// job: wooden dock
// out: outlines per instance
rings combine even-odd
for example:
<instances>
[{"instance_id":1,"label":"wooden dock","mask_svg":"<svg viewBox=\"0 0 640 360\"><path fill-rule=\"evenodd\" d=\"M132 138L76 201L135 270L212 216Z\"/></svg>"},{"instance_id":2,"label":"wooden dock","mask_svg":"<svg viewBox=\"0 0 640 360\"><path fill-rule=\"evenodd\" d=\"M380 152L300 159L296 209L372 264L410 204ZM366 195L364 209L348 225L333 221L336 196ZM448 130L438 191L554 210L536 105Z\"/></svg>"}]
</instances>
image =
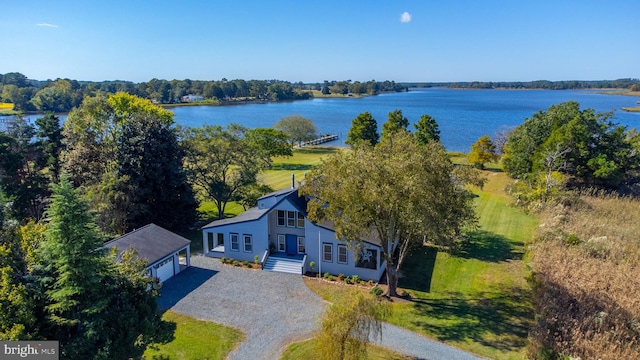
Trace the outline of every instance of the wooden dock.
<instances>
[{"instance_id":1,"label":"wooden dock","mask_svg":"<svg viewBox=\"0 0 640 360\"><path fill-rule=\"evenodd\" d=\"M333 141L339 139L339 136L336 134L329 134L331 135L326 135L322 136L319 138L309 141L300 143L297 147L303 147L311 145L317 145Z\"/></svg>"}]
</instances>

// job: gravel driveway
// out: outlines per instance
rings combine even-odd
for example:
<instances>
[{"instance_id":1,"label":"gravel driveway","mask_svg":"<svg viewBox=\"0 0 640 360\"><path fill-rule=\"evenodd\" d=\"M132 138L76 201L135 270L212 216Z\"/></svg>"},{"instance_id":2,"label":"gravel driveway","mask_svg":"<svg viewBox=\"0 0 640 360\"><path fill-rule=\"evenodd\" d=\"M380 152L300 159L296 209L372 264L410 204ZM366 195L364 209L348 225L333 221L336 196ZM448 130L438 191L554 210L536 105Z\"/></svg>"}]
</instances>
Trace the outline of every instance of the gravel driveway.
<instances>
[{"instance_id":1,"label":"gravel driveway","mask_svg":"<svg viewBox=\"0 0 640 360\"><path fill-rule=\"evenodd\" d=\"M174 311L203 320L209 320L239 329L246 334L246 339L237 349L230 353L229 359L278 359L289 343L310 338L314 329L326 306L324 302L307 288L300 275L278 273L256 270L240 269L220 264L220 260L194 255L191 259L191 267L163 284L162 295L158 300L159 306L164 309L170 308Z\"/></svg>"},{"instance_id":2,"label":"gravel driveway","mask_svg":"<svg viewBox=\"0 0 640 360\"><path fill-rule=\"evenodd\" d=\"M286 274L257 270L241 269L221 264L219 260L198 255L191 258L191 267L166 282L162 289L162 295L158 300L159 308L167 309L199 319L212 321L236 328L245 333L246 339L238 348L230 353L228 358L241 360L252 359L279 359L283 351L290 343L310 338L317 327L317 322L325 311L326 303L307 288L300 275ZM373 341L390 349L421 359L463 360L480 359L473 355L422 336L407 330L388 324L384 324L382 341Z\"/></svg>"}]
</instances>

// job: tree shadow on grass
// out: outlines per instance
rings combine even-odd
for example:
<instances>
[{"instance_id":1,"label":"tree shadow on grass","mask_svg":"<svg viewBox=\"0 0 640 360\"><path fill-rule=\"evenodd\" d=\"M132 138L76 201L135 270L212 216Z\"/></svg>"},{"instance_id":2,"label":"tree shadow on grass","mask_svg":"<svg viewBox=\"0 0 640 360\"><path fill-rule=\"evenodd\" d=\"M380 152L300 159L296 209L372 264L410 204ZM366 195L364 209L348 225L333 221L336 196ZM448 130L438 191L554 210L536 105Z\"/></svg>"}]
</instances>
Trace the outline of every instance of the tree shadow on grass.
<instances>
[{"instance_id":1,"label":"tree shadow on grass","mask_svg":"<svg viewBox=\"0 0 640 360\"><path fill-rule=\"evenodd\" d=\"M157 298L158 308L164 310L169 309L182 299L218 273L217 271L191 266L165 282L160 290L161 296Z\"/></svg>"},{"instance_id":2,"label":"tree shadow on grass","mask_svg":"<svg viewBox=\"0 0 640 360\"><path fill-rule=\"evenodd\" d=\"M476 293L471 296L455 293L449 293L445 298L431 299L414 299L414 308L420 316L416 316L412 321L414 326L421 328L424 332L442 341L462 341L469 340L502 351L516 351L523 348L526 344L529 329L533 322L533 310L530 300L529 292L520 288L503 288L492 291Z\"/></svg>"},{"instance_id":3,"label":"tree shadow on grass","mask_svg":"<svg viewBox=\"0 0 640 360\"><path fill-rule=\"evenodd\" d=\"M298 148L294 151L296 152L304 154L332 154L339 150L336 149L331 147L305 147L303 148Z\"/></svg>"},{"instance_id":4,"label":"tree shadow on grass","mask_svg":"<svg viewBox=\"0 0 640 360\"><path fill-rule=\"evenodd\" d=\"M468 259L476 259L489 262L498 262L510 260L521 260L523 255L523 243L511 241L505 237L497 234L482 230L478 230L470 233L467 237L468 241L462 245L460 249L453 254L456 256Z\"/></svg>"},{"instance_id":5,"label":"tree shadow on grass","mask_svg":"<svg viewBox=\"0 0 640 360\"><path fill-rule=\"evenodd\" d=\"M296 171L309 170L313 169L313 165L304 164L284 163L281 163L277 164L272 164L269 170L279 170Z\"/></svg>"},{"instance_id":6,"label":"tree shadow on grass","mask_svg":"<svg viewBox=\"0 0 640 360\"><path fill-rule=\"evenodd\" d=\"M399 280L399 286L402 288L416 290L424 292L430 292L433 272L438 251L436 248L429 246L422 246L422 247L415 249L405 261L402 267L402 274L410 274L410 276L402 276Z\"/></svg>"}]
</instances>

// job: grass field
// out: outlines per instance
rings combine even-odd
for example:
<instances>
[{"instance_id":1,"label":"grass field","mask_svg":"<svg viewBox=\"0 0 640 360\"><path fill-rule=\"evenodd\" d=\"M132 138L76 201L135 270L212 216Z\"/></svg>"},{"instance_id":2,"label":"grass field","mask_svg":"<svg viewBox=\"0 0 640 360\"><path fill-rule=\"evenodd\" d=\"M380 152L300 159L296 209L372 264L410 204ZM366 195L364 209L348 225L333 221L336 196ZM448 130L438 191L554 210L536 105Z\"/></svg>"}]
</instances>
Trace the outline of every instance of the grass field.
<instances>
[{"instance_id":1,"label":"grass field","mask_svg":"<svg viewBox=\"0 0 640 360\"><path fill-rule=\"evenodd\" d=\"M217 359L223 359L237 346L244 340L244 334L238 330L220 325L212 322L202 321L170 311L166 311L163 316L163 320L175 324L174 340L168 343L149 348L144 353L143 358L148 360L157 359L186 360Z\"/></svg>"},{"instance_id":2,"label":"grass field","mask_svg":"<svg viewBox=\"0 0 640 360\"><path fill-rule=\"evenodd\" d=\"M284 352L280 360L299 360L316 358L316 352L315 348L316 344L316 339L313 339L291 344ZM410 360L413 358L402 355L381 347L373 345L369 345L367 349L367 359L372 360Z\"/></svg>"},{"instance_id":3,"label":"grass field","mask_svg":"<svg viewBox=\"0 0 640 360\"><path fill-rule=\"evenodd\" d=\"M529 326L534 317L528 286L525 280L526 268L522 259L525 242L529 241L537 225L536 219L510 206L510 198L503 192L510 179L494 168L484 173L489 180L483 189L474 189L480 225L480 229L472 234L470 245L457 257L426 246L413 253L403 266L403 276L400 281L400 292L405 291L411 295L413 301L396 300L392 306L394 310L390 322L471 352L493 359L525 359L525 347ZM338 301L343 292L343 287L307 278L306 282L310 289L328 301Z\"/></svg>"},{"instance_id":4,"label":"grass field","mask_svg":"<svg viewBox=\"0 0 640 360\"><path fill-rule=\"evenodd\" d=\"M525 280L526 268L522 259L525 243L529 241L537 226L536 219L510 206L510 200L503 190L509 180L504 173L487 171L489 180L483 190L475 189L477 210L481 228L472 234L470 244L457 257L425 246L409 257L403 269L404 276L399 285L411 295L413 302L396 304L390 322L402 326L461 348L494 359L524 359L528 329L533 317L528 285Z\"/></svg>"}]
</instances>

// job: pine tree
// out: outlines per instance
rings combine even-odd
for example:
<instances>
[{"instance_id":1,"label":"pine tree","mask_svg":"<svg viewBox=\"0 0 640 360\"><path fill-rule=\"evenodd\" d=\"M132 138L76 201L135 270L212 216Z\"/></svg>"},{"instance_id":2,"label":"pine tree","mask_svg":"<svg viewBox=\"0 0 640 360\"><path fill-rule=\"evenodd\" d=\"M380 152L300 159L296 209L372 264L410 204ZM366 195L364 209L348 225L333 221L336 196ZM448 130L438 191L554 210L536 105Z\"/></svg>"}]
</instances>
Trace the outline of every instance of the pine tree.
<instances>
[{"instance_id":1,"label":"pine tree","mask_svg":"<svg viewBox=\"0 0 640 360\"><path fill-rule=\"evenodd\" d=\"M379 136L377 128L377 122L369 112L365 112L358 115L357 117L353 119L351 128L347 135L347 140L344 142L349 145L354 145L361 141L365 141L374 146L379 142Z\"/></svg>"},{"instance_id":2,"label":"pine tree","mask_svg":"<svg viewBox=\"0 0 640 360\"><path fill-rule=\"evenodd\" d=\"M425 144L431 141L440 141L440 131L437 124L436 120L432 117L426 114L421 116L421 119L413 126L416 130L415 135L419 143Z\"/></svg>"}]
</instances>

